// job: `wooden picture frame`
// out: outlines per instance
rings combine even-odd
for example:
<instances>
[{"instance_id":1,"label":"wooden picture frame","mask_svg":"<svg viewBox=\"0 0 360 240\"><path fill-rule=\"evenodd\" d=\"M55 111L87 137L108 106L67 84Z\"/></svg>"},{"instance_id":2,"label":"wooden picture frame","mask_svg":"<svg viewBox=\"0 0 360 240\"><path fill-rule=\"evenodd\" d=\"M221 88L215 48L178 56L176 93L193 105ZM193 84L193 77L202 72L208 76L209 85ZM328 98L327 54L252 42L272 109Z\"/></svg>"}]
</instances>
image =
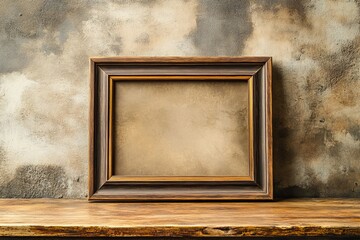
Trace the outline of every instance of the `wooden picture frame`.
<instances>
[{"instance_id":1,"label":"wooden picture frame","mask_svg":"<svg viewBox=\"0 0 360 240\"><path fill-rule=\"evenodd\" d=\"M272 159L272 64L271 57L104 57L90 59L90 129L89 200L148 201L240 200L273 200ZM166 142L172 131L163 133L162 126L171 125L173 120L156 122L164 113L183 127L182 121L177 119L200 111L196 124L209 117L213 124L218 113L226 112L227 108L231 108L231 115L216 121L223 126L237 125L228 131L233 135L223 133L225 146L229 142L231 151L225 156L226 147L213 151L204 141L210 137L196 137L199 126L192 126L192 119L180 133L186 132L190 143L185 139L184 149L177 149L178 143L157 147L157 142ZM194 167L187 169L188 163L182 154L185 148L190 151L185 155L197 160L196 156L205 156L200 164L201 168ZM233 159L241 159L242 163L236 162L234 167L224 160L236 155L239 149L238 145L243 145L241 151L249 158L239 157ZM247 117L246 121L237 122L239 109L233 106L241 106ZM150 129L156 129L156 135L142 133L145 124ZM214 156L215 164L207 166L206 156ZM177 154L171 159L173 147L169 152L164 146L176 147ZM191 143L193 136L206 144ZM178 113L177 106L182 106L186 114ZM159 169L159 161L163 165L165 160L167 166ZM235 144L229 140L235 137L237 143L245 144ZM190 110L193 105L200 105L194 110ZM147 117L155 111L157 115ZM213 133L213 127L206 128ZM236 102L240 96L242 103ZM177 133L176 124L172 128ZM241 133L241 141L236 138ZM151 136L161 136L152 140ZM216 166L222 166L221 172ZM224 159L220 156L224 151ZM183 162L175 162L181 158ZM174 100L177 105L171 105ZM196 152L195 157L190 154ZM137 138L141 144L136 143ZM235 172L240 174L231 175Z\"/></svg>"}]
</instances>

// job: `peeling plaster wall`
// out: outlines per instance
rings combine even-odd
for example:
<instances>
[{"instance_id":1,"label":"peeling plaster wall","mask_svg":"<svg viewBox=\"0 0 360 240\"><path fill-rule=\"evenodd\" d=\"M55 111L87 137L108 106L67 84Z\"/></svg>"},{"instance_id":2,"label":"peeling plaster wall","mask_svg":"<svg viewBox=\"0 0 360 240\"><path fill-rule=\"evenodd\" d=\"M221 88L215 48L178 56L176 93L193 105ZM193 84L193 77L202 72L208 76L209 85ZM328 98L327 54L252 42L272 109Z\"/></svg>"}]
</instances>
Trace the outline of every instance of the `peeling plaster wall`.
<instances>
[{"instance_id":1,"label":"peeling plaster wall","mask_svg":"<svg viewBox=\"0 0 360 240\"><path fill-rule=\"evenodd\" d=\"M308 1L286 0L261 1L213 0L151 0L147 1L131 0L116 1L94 0L65 1L61 0L0 0L0 197L37 197L72 198L85 197L87 192L88 134L88 102L89 94L88 57L93 56L165 56L169 55L188 56L209 56L268 55L274 58L274 133L275 191L277 197L360 197L360 34L360 1L342 0L335 1L325 0Z\"/></svg>"}]
</instances>

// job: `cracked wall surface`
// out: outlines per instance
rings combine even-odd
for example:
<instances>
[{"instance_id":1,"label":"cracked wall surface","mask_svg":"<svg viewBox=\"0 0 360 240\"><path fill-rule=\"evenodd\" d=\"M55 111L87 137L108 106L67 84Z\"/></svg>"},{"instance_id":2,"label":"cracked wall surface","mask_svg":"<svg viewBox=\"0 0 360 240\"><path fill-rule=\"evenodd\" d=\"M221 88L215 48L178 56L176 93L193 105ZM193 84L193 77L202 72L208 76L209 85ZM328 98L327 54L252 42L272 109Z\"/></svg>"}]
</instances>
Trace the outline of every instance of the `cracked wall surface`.
<instances>
[{"instance_id":1,"label":"cracked wall surface","mask_svg":"<svg viewBox=\"0 0 360 240\"><path fill-rule=\"evenodd\" d=\"M77 1L51 0L1 0L0 8L0 197L24 197L83 198L87 193L88 151L88 120L89 80L88 59L92 56L222 56L265 55L273 57L274 65L273 83L275 192L277 197L360 197L360 20L360 2L355 0L341 1L317 0L276 0L272 1L258 0L241 1L233 0L118 0L81 0Z\"/></svg>"}]
</instances>

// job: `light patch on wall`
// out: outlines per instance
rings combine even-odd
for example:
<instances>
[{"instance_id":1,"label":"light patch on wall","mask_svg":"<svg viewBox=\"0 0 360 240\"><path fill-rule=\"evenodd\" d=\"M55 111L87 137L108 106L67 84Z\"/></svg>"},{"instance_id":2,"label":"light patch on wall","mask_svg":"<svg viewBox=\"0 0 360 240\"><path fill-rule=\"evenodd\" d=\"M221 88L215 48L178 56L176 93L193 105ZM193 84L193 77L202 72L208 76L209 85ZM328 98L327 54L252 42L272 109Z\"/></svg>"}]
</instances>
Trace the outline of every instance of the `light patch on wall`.
<instances>
[{"instance_id":1,"label":"light patch on wall","mask_svg":"<svg viewBox=\"0 0 360 240\"><path fill-rule=\"evenodd\" d=\"M313 1L313 7L308 10L308 20L312 26L309 35L305 34L299 34L299 36L303 42L316 43L322 42L319 47L325 50L333 53L340 50L342 45L343 44L355 38L359 35L359 25L355 23L359 21L359 11L356 2L352 1L326 1ZM331 22L329 19L319 16L331 16ZM310 37L312 33L312 37Z\"/></svg>"},{"instance_id":2,"label":"light patch on wall","mask_svg":"<svg viewBox=\"0 0 360 240\"><path fill-rule=\"evenodd\" d=\"M276 61L284 62L289 59L294 58L301 58L302 62L306 56L307 45L312 44L323 50L335 52L340 50L341 46L357 37L359 32L359 26L354 18L359 20L358 8L356 2L350 1L345 2L318 1L313 1L308 4L307 11L303 14L306 14L306 23L301 18L301 16L291 11L291 9L285 8L278 9L276 12L263 9L257 2L253 2L252 7L252 20L254 27L254 31L251 37L247 41L245 49L245 54L269 55L273 56ZM314 66L315 62L309 59L304 63ZM331 16L331 21L326 18L320 16ZM304 70L303 65L300 69ZM302 75L305 72L301 71ZM296 64L302 64L301 62Z\"/></svg>"},{"instance_id":3,"label":"light patch on wall","mask_svg":"<svg viewBox=\"0 0 360 240\"><path fill-rule=\"evenodd\" d=\"M24 106L24 99L26 102L26 92L37 87L39 85L33 80L28 78L23 74L14 72L12 73L3 75L0 79L1 109L2 109L0 116L1 128L0 127L1 143L2 147L6 150L7 159L11 159L14 161L5 161L1 163L6 167L16 168L24 164L28 164L30 165L34 163L44 164L49 163L49 156L53 156L55 160L61 158L64 150L59 146L54 145L37 136L34 136L33 130L26 125L27 116L22 110ZM44 126L34 124L35 128L41 129ZM45 112L48 109L41 109Z\"/></svg>"},{"instance_id":4,"label":"light patch on wall","mask_svg":"<svg viewBox=\"0 0 360 240\"><path fill-rule=\"evenodd\" d=\"M2 111L0 113L0 117L5 118L9 114L14 114L19 107L21 107L22 99L22 95L26 88L30 87L34 84L37 84L33 80L26 78L26 76L20 73L16 72L11 73L2 75L0 78L0 91L1 103L0 101Z\"/></svg>"},{"instance_id":5,"label":"light patch on wall","mask_svg":"<svg viewBox=\"0 0 360 240\"><path fill-rule=\"evenodd\" d=\"M183 1L171 0L169 1L160 1L156 4L145 7L139 2L129 3L121 5L109 1L90 11L90 18L83 23L84 36L86 41L91 41L92 43L89 47L96 47L101 46L104 48L116 44L121 44L121 55L179 55L194 54L195 49L191 42L186 37L196 26L196 1ZM103 49L103 55L117 55L110 52ZM93 35L94 31L96 31L97 35Z\"/></svg>"}]
</instances>

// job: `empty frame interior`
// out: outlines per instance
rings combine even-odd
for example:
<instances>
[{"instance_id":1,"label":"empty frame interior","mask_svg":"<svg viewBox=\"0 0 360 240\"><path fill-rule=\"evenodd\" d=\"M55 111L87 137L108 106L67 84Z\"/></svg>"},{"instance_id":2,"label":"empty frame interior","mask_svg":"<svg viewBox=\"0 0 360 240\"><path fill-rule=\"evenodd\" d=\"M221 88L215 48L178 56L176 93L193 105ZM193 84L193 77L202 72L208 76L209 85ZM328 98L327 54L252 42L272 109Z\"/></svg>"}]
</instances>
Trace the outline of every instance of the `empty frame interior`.
<instances>
[{"instance_id":1,"label":"empty frame interior","mask_svg":"<svg viewBox=\"0 0 360 240\"><path fill-rule=\"evenodd\" d=\"M109 80L109 120L109 179L115 179L157 177L211 177L215 180L219 177L234 177L240 179L251 179L253 174L252 139L252 78L240 76L198 77L161 76L139 77L112 76Z\"/></svg>"}]
</instances>

